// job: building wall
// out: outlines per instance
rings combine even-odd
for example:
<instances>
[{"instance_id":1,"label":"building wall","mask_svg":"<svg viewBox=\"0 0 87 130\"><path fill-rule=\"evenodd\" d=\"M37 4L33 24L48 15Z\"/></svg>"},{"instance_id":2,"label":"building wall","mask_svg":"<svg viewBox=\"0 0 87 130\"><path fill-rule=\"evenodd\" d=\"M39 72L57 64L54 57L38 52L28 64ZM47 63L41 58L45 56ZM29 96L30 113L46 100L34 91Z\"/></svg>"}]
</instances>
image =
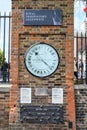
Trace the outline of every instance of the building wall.
<instances>
[{"instance_id":1,"label":"building wall","mask_svg":"<svg viewBox=\"0 0 87 130\"><path fill-rule=\"evenodd\" d=\"M9 109L10 109L9 105L9 101L10 93L9 95L10 85L0 84L0 129L7 130L9 129Z\"/></svg>"},{"instance_id":2,"label":"building wall","mask_svg":"<svg viewBox=\"0 0 87 130\"><path fill-rule=\"evenodd\" d=\"M11 81L13 85L12 85L10 93L10 120L9 118L10 125L10 129L14 129L15 128L19 130L19 129L28 130L26 129L35 130L57 130L59 129L64 130L68 130L69 128L70 123L71 123L73 128L71 129L75 130L76 129L75 122L75 110L74 93L74 89L73 76L74 78L73 71L73 55L74 57L73 50L74 46L73 37L73 0L51 0L41 0L12 0L12 43L11 48L12 46L11 53ZM62 125L61 123L55 124L35 124L21 123L20 120L20 106L24 104L20 104L20 88L27 87L32 89L32 101L31 105L53 105L52 102L52 88L63 88L63 104L56 104L63 107L64 118L64 122ZM24 64L24 55L28 47L29 47L35 43L37 43L38 42L44 42L48 43L56 48L59 53L60 58L60 62L59 67L55 73L49 77L48 77L44 79L37 78L33 76L29 73L27 71ZM62 15L62 25L60 26L23 26L23 13L25 9L61 9L63 14ZM48 88L49 92L49 93L47 97L43 96L39 97L40 96L35 96L35 89L39 87Z\"/></svg>"},{"instance_id":3,"label":"building wall","mask_svg":"<svg viewBox=\"0 0 87 130\"><path fill-rule=\"evenodd\" d=\"M85 85L78 85L80 86L76 85L75 86L75 97L76 111L76 126L77 130L82 130L80 129L85 130L87 129L87 124L86 126L87 122L87 110L86 112L87 105L86 100L87 102L87 95L86 97L87 93L87 85L83 84Z\"/></svg>"}]
</instances>

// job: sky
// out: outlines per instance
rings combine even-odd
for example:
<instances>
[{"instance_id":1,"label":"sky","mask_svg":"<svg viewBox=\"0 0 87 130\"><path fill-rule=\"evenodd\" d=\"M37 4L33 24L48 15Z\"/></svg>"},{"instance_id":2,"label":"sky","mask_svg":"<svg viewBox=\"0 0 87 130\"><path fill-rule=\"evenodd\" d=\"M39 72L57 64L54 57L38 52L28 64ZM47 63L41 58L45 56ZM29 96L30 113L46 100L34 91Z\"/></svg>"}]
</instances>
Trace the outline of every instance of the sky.
<instances>
[{"instance_id":1,"label":"sky","mask_svg":"<svg viewBox=\"0 0 87 130\"><path fill-rule=\"evenodd\" d=\"M0 0L0 12L6 12L4 11L8 12L11 11L11 0Z\"/></svg>"},{"instance_id":2,"label":"sky","mask_svg":"<svg viewBox=\"0 0 87 130\"><path fill-rule=\"evenodd\" d=\"M11 12L11 0L0 0L0 12L2 16L6 11L6 15L10 14L8 13ZM4 41L3 39L4 35L3 37L3 32L4 28L3 30L4 25L2 24L4 24L3 20L0 20L0 49L3 50L3 41ZM5 42L6 40L6 47L4 48L8 48L8 36L6 35L5 40L6 38ZM9 49L5 49L5 53L6 61L8 58L8 51L7 50ZM9 32L8 31L8 26L6 26L6 32ZM9 33L5 33L7 34ZM8 21L7 22L8 24Z\"/></svg>"},{"instance_id":3,"label":"sky","mask_svg":"<svg viewBox=\"0 0 87 130\"><path fill-rule=\"evenodd\" d=\"M84 21L86 18L86 14L83 10L86 5L86 3L78 0L74 0L76 1L74 5L74 30L75 32L80 31L84 30L83 29L83 25L82 27Z\"/></svg>"}]
</instances>

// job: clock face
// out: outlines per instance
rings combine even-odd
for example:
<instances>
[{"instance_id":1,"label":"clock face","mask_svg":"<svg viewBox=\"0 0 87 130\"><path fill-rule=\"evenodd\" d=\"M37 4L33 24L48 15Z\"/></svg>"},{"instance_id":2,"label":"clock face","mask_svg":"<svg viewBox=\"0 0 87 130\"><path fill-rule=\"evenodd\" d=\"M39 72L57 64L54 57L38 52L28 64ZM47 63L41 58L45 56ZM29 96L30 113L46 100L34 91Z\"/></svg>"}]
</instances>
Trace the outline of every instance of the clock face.
<instances>
[{"instance_id":1,"label":"clock face","mask_svg":"<svg viewBox=\"0 0 87 130\"><path fill-rule=\"evenodd\" d=\"M59 63L59 57L58 53L55 48L48 44L44 43L39 43L35 44L29 48L25 54L24 60L25 64L26 67L29 72L35 76L39 77L43 77L41 78L49 76L55 72L58 67Z\"/></svg>"}]
</instances>

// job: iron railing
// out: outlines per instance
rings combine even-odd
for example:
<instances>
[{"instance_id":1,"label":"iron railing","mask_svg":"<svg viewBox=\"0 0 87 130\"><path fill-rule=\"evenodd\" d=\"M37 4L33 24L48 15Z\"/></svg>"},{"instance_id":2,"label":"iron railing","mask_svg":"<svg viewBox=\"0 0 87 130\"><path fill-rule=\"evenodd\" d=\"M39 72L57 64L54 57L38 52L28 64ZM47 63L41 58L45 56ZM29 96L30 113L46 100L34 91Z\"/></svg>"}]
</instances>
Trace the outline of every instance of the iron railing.
<instances>
[{"instance_id":1,"label":"iron railing","mask_svg":"<svg viewBox=\"0 0 87 130\"><path fill-rule=\"evenodd\" d=\"M0 82L9 82L10 80L9 76L10 78L10 51L11 45L10 47L11 43L10 45L11 41L11 15L9 12L8 16L6 13L2 14L0 12L0 50L3 54L2 55L3 58L0 57ZM4 63L4 61L6 62L8 63Z\"/></svg>"},{"instance_id":2,"label":"iron railing","mask_svg":"<svg viewBox=\"0 0 87 130\"><path fill-rule=\"evenodd\" d=\"M83 83L87 84L87 33L86 32L84 33L76 33L74 37L74 56L76 60L76 61L75 65L76 63L77 73L77 78L76 76L74 80L76 84L85 84Z\"/></svg>"}]
</instances>

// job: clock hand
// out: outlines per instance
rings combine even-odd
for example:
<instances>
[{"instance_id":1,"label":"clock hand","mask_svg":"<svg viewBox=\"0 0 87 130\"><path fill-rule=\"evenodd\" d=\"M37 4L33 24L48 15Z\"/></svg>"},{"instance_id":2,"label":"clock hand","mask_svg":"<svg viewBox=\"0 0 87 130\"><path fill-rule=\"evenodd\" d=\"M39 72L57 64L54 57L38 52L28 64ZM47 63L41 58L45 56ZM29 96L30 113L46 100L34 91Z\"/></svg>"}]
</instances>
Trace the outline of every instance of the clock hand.
<instances>
[{"instance_id":1,"label":"clock hand","mask_svg":"<svg viewBox=\"0 0 87 130\"><path fill-rule=\"evenodd\" d=\"M51 69L49 70L52 70L50 66L41 58L41 61Z\"/></svg>"},{"instance_id":2,"label":"clock hand","mask_svg":"<svg viewBox=\"0 0 87 130\"><path fill-rule=\"evenodd\" d=\"M51 67L46 63L48 62L46 62L42 59L38 53L39 52L35 52L35 55L39 55L38 56L43 63L48 66L50 70L52 70Z\"/></svg>"},{"instance_id":3,"label":"clock hand","mask_svg":"<svg viewBox=\"0 0 87 130\"><path fill-rule=\"evenodd\" d=\"M52 70L51 67L46 63L48 62L46 62L39 56L40 59L44 64L48 66L50 70Z\"/></svg>"}]
</instances>

